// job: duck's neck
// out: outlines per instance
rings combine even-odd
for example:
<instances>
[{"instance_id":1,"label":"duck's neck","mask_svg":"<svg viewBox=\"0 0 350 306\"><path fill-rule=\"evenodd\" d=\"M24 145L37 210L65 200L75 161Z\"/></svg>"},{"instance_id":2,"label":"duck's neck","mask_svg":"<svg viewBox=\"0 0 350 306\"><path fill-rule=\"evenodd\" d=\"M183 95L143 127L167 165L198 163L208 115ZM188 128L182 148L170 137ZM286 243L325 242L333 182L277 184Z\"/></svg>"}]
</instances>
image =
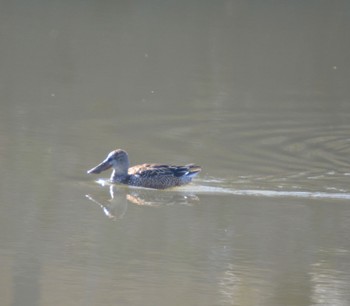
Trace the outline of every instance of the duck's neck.
<instances>
[{"instance_id":1,"label":"duck's neck","mask_svg":"<svg viewBox=\"0 0 350 306\"><path fill-rule=\"evenodd\" d=\"M123 182L127 179L128 175L128 172L129 164L126 164L122 166L120 165L117 166L119 167L114 167L111 177L111 181L116 182Z\"/></svg>"}]
</instances>

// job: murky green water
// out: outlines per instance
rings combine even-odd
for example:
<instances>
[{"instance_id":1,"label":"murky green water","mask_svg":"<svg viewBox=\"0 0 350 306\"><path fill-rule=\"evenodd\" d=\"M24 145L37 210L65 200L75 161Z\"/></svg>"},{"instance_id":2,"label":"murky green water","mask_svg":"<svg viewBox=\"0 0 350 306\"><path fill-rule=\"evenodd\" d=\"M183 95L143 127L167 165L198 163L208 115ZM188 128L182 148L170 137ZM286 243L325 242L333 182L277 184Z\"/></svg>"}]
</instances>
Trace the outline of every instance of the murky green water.
<instances>
[{"instance_id":1,"label":"murky green water","mask_svg":"<svg viewBox=\"0 0 350 306\"><path fill-rule=\"evenodd\" d=\"M112 3L63 1L55 3L19 1L3 4L1 9L0 98L0 163L2 171L0 190L0 291L1 305L346 305L350 303L350 204L350 139L349 40L350 6L346 1L275 2L237 1L141 2L129 1ZM103 159L107 153L117 147L127 150L132 164L151 162L178 164L197 163L204 169L192 184L176 189L161 191L108 185L109 173L89 177L85 172Z\"/></svg>"}]
</instances>

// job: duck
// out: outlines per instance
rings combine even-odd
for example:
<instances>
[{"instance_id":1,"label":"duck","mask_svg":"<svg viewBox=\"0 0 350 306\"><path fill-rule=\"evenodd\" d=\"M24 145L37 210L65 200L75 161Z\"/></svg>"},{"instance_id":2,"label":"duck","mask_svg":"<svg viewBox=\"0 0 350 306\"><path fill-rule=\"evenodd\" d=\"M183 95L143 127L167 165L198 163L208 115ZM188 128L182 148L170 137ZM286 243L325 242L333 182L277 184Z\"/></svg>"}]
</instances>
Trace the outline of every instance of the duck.
<instances>
[{"instance_id":1,"label":"duck","mask_svg":"<svg viewBox=\"0 0 350 306\"><path fill-rule=\"evenodd\" d=\"M162 164L146 163L130 167L130 164L128 154L125 150L118 149L111 151L103 161L95 167L87 171L88 174L98 174L113 167L113 171L109 180L113 183L119 183L127 185L134 186L157 189L164 189L184 185L190 183L195 176L201 171L201 167L194 164L189 164L181 166Z\"/></svg>"}]
</instances>

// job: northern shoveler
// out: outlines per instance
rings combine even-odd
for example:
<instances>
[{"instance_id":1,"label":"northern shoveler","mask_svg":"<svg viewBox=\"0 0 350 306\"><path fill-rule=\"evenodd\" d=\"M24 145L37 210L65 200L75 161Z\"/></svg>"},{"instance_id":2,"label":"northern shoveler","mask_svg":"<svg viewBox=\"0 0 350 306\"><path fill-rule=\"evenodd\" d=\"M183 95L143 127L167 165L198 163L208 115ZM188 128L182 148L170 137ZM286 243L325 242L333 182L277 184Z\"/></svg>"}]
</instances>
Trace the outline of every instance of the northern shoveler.
<instances>
[{"instance_id":1,"label":"northern shoveler","mask_svg":"<svg viewBox=\"0 0 350 306\"><path fill-rule=\"evenodd\" d=\"M99 173L112 167L113 171L110 180L114 183L120 183L135 186L139 186L148 188L163 189L186 184L190 182L194 176L195 176L201 171L201 167L191 164L179 166L160 164L143 164L129 167L129 160L127 152L120 149L116 149L108 154L105 160L95 167L87 171L88 174Z\"/></svg>"}]
</instances>

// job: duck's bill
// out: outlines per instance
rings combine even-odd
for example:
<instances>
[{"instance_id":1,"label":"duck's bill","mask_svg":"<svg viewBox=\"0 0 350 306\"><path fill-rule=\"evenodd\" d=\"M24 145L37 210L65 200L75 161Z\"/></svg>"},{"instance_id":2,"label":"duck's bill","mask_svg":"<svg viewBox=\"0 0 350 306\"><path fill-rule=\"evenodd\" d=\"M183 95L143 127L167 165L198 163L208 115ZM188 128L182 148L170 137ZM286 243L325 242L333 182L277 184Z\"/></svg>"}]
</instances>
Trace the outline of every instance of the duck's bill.
<instances>
[{"instance_id":1,"label":"duck's bill","mask_svg":"<svg viewBox=\"0 0 350 306\"><path fill-rule=\"evenodd\" d=\"M106 161L104 161L95 167L87 171L88 174L97 174L103 171L108 170L112 166L110 162Z\"/></svg>"}]
</instances>

